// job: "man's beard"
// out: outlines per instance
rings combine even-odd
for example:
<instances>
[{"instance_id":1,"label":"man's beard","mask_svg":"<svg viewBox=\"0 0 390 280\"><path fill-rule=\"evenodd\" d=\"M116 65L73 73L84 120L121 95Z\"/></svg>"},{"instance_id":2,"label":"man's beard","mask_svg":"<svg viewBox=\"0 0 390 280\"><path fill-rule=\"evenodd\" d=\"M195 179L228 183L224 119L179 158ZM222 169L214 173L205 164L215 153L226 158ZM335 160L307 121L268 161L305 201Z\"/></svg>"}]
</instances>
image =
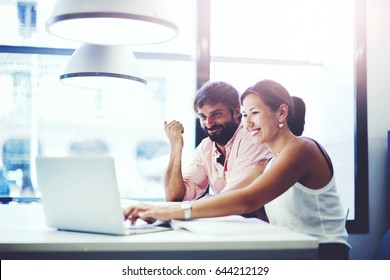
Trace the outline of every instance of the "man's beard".
<instances>
[{"instance_id":1,"label":"man's beard","mask_svg":"<svg viewBox=\"0 0 390 280\"><path fill-rule=\"evenodd\" d=\"M233 136L237 129L238 125L233 120L229 122L228 123L215 125L208 129L209 128L203 128L203 129L208 137L213 141L222 146L226 145ZM211 134L210 135L209 130L215 130L217 129L221 129L220 133L216 134Z\"/></svg>"}]
</instances>

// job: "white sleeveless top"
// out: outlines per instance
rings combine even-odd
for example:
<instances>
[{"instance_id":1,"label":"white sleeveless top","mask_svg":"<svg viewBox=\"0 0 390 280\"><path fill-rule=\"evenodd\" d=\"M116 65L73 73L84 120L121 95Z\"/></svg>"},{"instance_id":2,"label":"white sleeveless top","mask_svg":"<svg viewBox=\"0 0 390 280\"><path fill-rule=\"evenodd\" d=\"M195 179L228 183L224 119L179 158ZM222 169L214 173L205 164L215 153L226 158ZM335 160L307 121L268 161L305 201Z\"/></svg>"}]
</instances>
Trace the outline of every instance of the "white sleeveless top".
<instances>
[{"instance_id":1,"label":"white sleeveless top","mask_svg":"<svg viewBox=\"0 0 390 280\"><path fill-rule=\"evenodd\" d=\"M297 182L284 193L264 206L270 223L274 225L287 227L294 231L310 235L318 238L320 243L343 243L350 247L347 242L348 234L345 228L345 216L336 187L334 176L327 185L320 189L316 190L310 189ZM274 159L272 158L266 166L265 172L270 168Z\"/></svg>"}]
</instances>

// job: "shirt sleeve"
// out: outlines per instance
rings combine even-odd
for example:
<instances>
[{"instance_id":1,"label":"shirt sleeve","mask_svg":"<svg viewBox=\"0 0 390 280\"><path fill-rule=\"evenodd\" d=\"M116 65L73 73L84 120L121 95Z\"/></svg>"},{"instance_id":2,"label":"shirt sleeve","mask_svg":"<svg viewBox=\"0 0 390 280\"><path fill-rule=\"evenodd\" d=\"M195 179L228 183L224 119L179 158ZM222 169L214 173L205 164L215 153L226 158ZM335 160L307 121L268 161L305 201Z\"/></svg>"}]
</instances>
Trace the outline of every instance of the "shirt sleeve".
<instances>
[{"instance_id":1,"label":"shirt sleeve","mask_svg":"<svg viewBox=\"0 0 390 280\"><path fill-rule=\"evenodd\" d=\"M202 144L200 144L195 150L191 161L186 167L183 171L183 180L185 185L186 191L183 200L194 200L203 195L206 190L208 186L208 178L205 166L202 159L204 156L202 152Z\"/></svg>"}]
</instances>

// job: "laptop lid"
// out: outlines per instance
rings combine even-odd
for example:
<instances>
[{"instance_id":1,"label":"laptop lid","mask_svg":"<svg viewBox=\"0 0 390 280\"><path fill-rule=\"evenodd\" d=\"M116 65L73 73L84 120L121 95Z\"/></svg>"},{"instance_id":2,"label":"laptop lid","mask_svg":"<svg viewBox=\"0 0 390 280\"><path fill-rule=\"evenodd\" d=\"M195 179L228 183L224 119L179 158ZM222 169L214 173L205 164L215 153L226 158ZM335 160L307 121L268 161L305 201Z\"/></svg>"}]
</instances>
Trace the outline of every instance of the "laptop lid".
<instances>
[{"instance_id":1,"label":"laptop lid","mask_svg":"<svg viewBox=\"0 0 390 280\"><path fill-rule=\"evenodd\" d=\"M42 200L46 222L48 226L64 230L78 231L122 235L127 234L124 225L124 221L116 178L114 159L110 157L36 157L36 163L38 187L42 195Z\"/></svg>"}]
</instances>

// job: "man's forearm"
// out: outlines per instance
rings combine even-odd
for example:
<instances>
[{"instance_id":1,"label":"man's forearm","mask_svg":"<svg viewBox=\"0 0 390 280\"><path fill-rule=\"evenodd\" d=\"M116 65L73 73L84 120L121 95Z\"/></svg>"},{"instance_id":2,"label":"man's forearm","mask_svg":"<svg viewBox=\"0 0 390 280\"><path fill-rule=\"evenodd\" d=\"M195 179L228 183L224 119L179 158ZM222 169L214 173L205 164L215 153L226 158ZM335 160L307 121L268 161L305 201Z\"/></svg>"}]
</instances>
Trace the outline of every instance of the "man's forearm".
<instances>
[{"instance_id":1,"label":"man's forearm","mask_svg":"<svg viewBox=\"0 0 390 280\"><path fill-rule=\"evenodd\" d=\"M182 175L181 156L181 150L175 152L171 151L170 159L164 180L165 186L166 201L182 201L184 197L185 193L185 187Z\"/></svg>"}]
</instances>

